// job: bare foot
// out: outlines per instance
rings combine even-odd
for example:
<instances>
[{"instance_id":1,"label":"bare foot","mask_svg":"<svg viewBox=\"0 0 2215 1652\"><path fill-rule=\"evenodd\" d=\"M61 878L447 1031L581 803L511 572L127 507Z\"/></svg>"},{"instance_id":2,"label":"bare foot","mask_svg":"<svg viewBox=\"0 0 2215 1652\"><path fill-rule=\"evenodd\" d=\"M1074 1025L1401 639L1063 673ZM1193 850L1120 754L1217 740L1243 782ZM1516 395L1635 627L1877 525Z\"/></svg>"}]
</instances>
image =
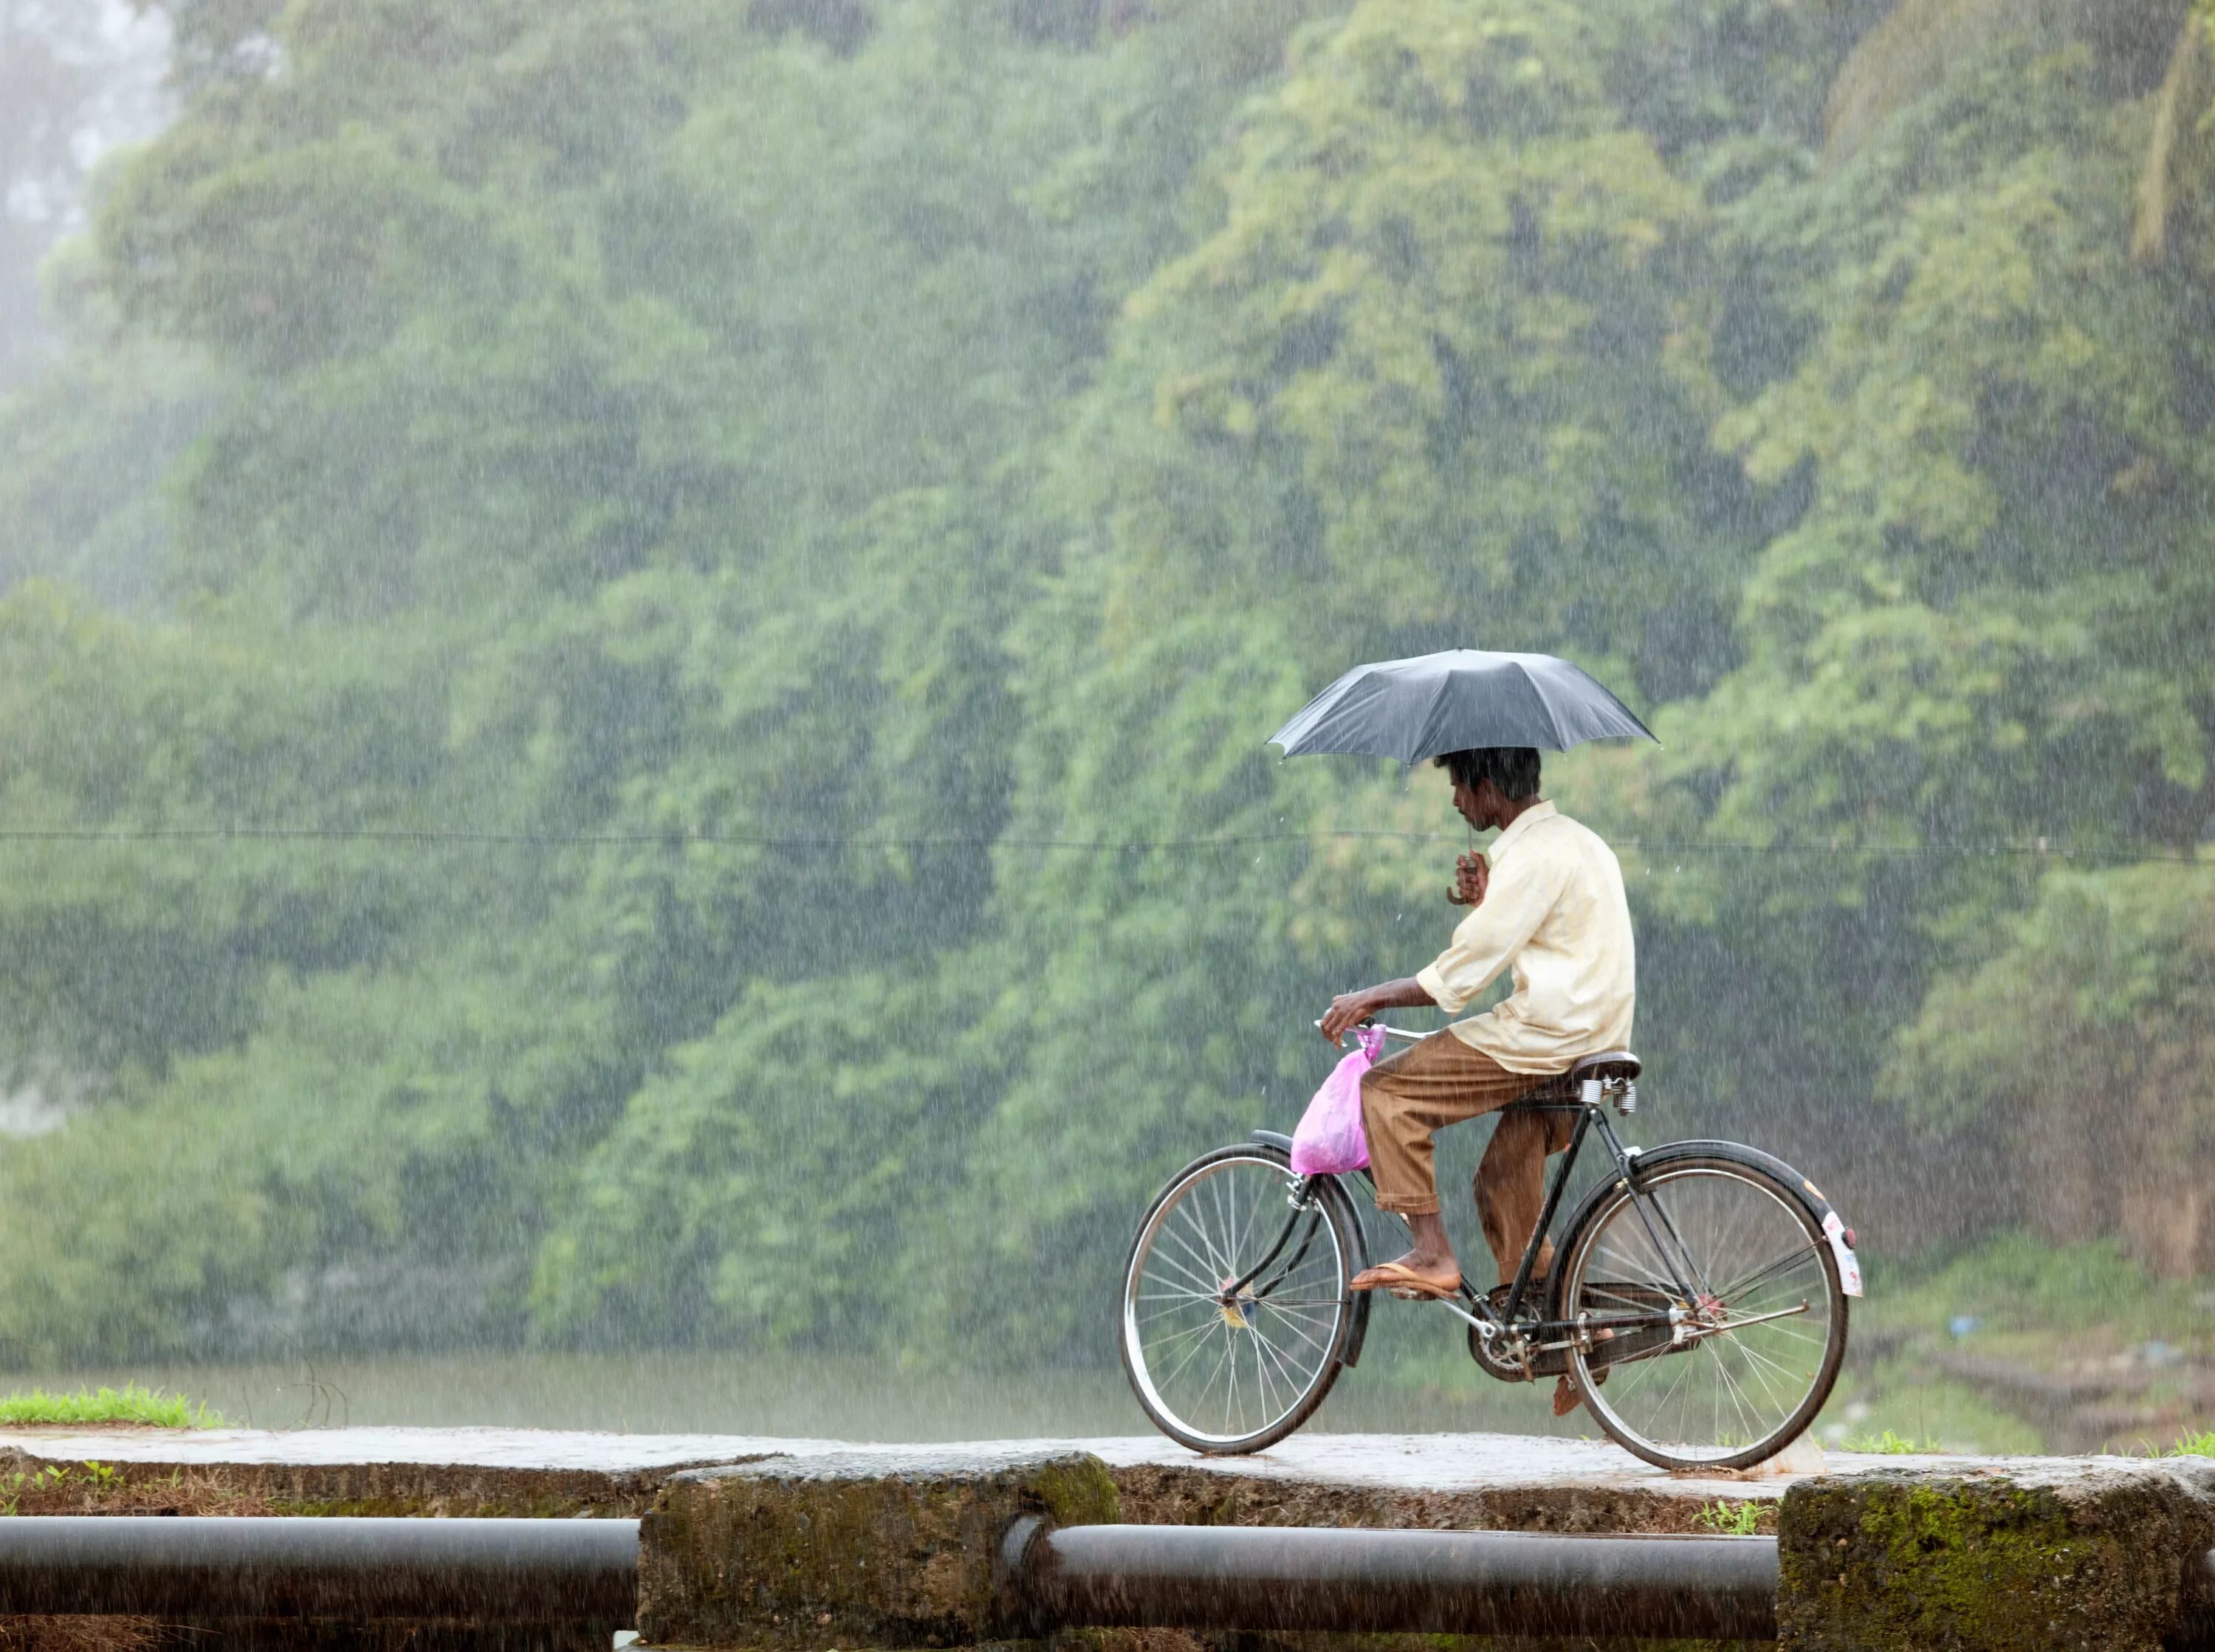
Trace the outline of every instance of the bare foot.
<instances>
[{"instance_id":1,"label":"bare foot","mask_svg":"<svg viewBox=\"0 0 2215 1652\"><path fill-rule=\"evenodd\" d=\"M1355 1292L1377 1289L1411 1289L1433 1295L1451 1295L1458 1290L1462 1276L1457 1262L1450 1253L1442 1257L1412 1251L1400 1258L1365 1270L1352 1281L1349 1288Z\"/></svg>"}]
</instances>

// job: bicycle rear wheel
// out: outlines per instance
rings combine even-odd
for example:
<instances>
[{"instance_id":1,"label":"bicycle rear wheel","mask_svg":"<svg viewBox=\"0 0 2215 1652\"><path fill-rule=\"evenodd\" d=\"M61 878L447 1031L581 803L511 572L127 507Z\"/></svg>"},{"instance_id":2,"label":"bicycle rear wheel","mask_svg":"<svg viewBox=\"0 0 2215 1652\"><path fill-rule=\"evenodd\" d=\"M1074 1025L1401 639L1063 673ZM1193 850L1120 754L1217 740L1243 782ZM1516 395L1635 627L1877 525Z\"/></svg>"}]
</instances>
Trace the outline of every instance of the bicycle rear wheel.
<instances>
[{"instance_id":1,"label":"bicycle rear wheel","mask_svg":"<svg viewBox=\"0 0 2215 1652\"><path fill-rule=\"evenodd\" d=\"M1140 1404L1161 1431L1195 1451L1218 1454L1259 1450L1291 1435L1319 1407L1340 1371L1353 1319L1349 1284L1359 1245L1353 1212L1335 1184L1295 1175L1283 1151L1255 1143L1218 1149L1184 1168L1158 1196L1139 1227L1124 1270L1120 1338L1123 1364Z\"/></svg>"},{"instance_id":2,"label":"bicycle rear wheel","mask_svg":"<svg viewBox=\"0 0 2215 1652\"><path fill-rule=\"evenodd\" d=\"M1564 1319L1611 1332L1571 1349L1570 1372L1589 1411L1612 1438L1643 1459L1668 1469L1748 1467L1776 1454L1811 1423L1829 1395L1844 1352L1848 1312L1834 1257L1814 1215L1788 1185L1761 1167L1709 1151L1670 1158L1641 1175L1637 1194L1619 1186L1595 1206L1568 1244L1562 1302Z\"/></svg>"}]
</instances>

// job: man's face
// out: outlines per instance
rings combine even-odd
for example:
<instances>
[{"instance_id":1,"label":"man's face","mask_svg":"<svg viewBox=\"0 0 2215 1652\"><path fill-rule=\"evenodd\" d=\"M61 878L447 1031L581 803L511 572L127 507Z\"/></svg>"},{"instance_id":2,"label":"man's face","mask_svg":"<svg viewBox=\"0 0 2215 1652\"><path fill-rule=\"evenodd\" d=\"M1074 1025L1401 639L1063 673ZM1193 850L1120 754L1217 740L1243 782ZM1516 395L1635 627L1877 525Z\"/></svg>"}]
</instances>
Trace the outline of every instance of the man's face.
<instances>
[{"instance_id":1,"label":"man's face","mask_svg":"<svg viewBox=\"0 0 2215 1652\"><path fill-rule=\"evenodd\" d=\"M1453 805L1472 829L1479 830L1487 829L1492 823L1498 791L1488 779L1472 788L1457 780L1452 783Z\"/></svg>"}]
</instances>

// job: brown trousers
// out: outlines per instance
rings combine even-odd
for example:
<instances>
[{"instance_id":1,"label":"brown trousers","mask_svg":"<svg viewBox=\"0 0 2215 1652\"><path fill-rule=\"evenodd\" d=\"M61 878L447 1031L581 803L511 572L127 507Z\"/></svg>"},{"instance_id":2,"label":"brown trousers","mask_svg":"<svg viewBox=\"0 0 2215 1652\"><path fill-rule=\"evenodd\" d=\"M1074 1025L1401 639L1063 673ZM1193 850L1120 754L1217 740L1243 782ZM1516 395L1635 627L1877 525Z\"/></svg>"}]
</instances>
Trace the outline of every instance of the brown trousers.
<instances>
[{"instance_id":1,"label":"brown trousers","mask_svg":"<svg viewBox=\"0 0 2215 1652\"><path fill-rule=\"evenodd\" d=\"M1439 1127L1497 1111L1547 1082L1549 1075L1512 1073L1451 1032L1441 1031L1371 1068L1361 1081L1364 1120L1379 1209L1408 1215L1437 1213L1440 1208L1434 1176L1433 1133ZM1569 1112L1524 1111L1500 1118L1476 1174L1474 1190L1485 1236L1502 1280L1512 1279L1543 1208L1545 1159L1567 1147L1575 1119ZM1553 1247L1549 1239L1534 1265L1534 1278L1549 1270Z\"/></svg>"}]
</instances>

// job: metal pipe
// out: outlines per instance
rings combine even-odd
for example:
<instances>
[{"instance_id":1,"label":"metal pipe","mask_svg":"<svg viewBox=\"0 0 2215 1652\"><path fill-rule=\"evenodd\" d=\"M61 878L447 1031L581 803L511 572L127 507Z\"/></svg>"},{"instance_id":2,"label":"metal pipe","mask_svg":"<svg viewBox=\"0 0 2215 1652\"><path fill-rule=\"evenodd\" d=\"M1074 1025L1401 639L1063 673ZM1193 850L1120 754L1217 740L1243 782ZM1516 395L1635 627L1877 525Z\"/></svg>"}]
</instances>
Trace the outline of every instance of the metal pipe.
<instances>
[{"instance_id":1,"label":"metal pipe","mask_svg":"<svg viewBox=\"0 0 2215 1652\"><path fill-rule=\"evenodd\" d=\"M457 1618L482 1623L586 1622L628 1628L635 1612L639 1523L636 1520L443 1518L42 1516L0 1520L0 1614L190 1614L198 1618Z\"/></svg>"},{"instance_id":2,"label":"metal pipe","mask_svg":"<svg viewBox=\"0 0 2215 1652\"><path fill-rule=\"evenodd\" d=\"M1758 1537L1580 1536L1494 1532L1101 1525L1052 1528L1029 1518L1009 1531L1001 1563L1019 1615L1033 1628L1151 1626L1276 1631L1312 1631L1774 1640L1777 1555L1775 1539Z\"/></svg>"}]
</instances>

